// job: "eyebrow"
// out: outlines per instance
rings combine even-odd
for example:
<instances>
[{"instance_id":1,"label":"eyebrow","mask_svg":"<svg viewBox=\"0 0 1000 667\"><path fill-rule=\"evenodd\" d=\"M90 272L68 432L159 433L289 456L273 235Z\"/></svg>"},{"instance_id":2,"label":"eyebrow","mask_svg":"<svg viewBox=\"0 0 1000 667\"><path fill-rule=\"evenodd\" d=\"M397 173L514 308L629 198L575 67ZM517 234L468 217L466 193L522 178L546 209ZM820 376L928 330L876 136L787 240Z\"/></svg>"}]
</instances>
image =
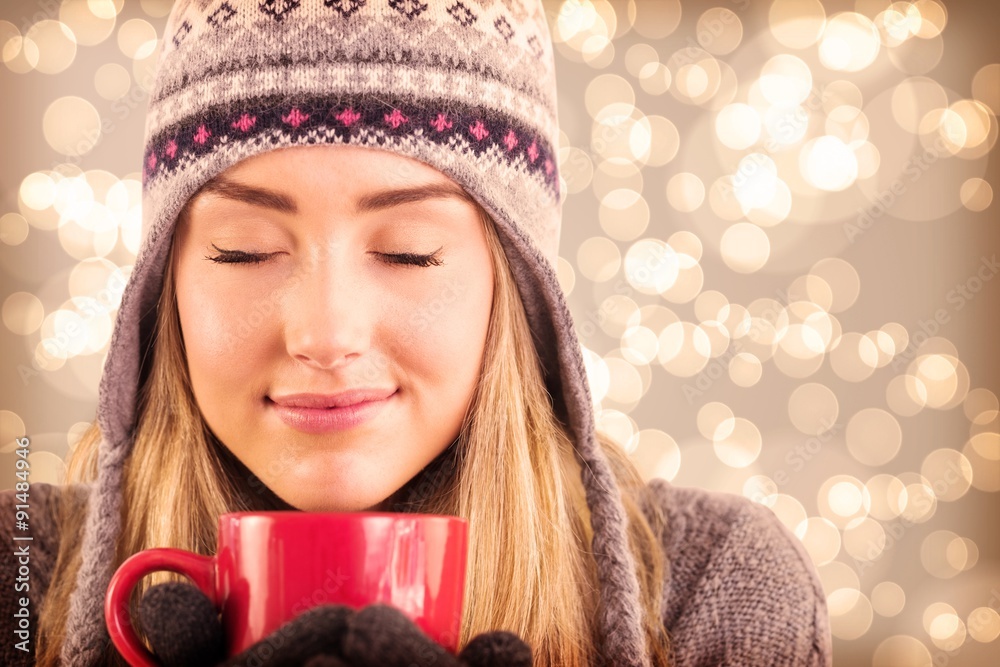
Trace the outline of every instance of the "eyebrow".
<instances>
[{"instance_id":1,"label":"eyebrow","mask_svg":"<svg viewBox=\"0 0 1000 667\"><path fill-rule=\"evenodd\" d=\"M390 189L368 193L360 197L355 204L355 214L371 213L391 208L433 199L458 199L474 205L476 201L463 189L453 182L439 182L399 189ZM243 184L221 177L216 177L205 184L199 194L213 194L231 200L290 214L298 214L298 207L294 198L285 193L261 187Z\"/></svg>"}]
</instances>

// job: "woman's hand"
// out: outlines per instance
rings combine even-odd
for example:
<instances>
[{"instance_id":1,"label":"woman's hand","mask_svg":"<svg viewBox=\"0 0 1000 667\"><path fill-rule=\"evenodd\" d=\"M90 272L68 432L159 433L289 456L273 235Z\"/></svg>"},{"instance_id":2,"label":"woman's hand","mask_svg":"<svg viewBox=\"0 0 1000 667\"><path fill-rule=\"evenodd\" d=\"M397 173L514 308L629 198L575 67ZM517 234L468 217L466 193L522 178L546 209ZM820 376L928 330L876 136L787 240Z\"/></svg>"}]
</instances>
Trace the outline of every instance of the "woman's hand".
<instances>
[{"instance_id":1,"label":"woman's hand","mask_svg":"<svg viewBox=\"0 0 1000 667\"><path fill-rule=\"evenodd\" d=\"M320 605L299 615L238 655L226 660L223 631L217 613L206 596L194 586L186 583L173 582L152 586L140 601L140 622L156 655L165 666L210 667L288 666L325 667L407 667L411 665L443 667L529 667L532 663L531 649L517 636L508 632L485 633L473 638L457 657L432 640L404 614L391 606L374 604L356 611L345 605Z\"/></svg>"}]
</instances>

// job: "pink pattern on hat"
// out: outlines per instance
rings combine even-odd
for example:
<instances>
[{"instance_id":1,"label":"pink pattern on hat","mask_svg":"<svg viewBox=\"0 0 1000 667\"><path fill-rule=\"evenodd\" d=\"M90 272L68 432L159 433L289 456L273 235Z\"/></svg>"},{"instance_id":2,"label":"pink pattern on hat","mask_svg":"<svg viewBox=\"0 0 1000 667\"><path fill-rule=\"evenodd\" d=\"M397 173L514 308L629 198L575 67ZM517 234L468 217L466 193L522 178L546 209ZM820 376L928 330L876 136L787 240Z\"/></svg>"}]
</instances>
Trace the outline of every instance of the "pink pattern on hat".
<instances>
[{"instance_id":1,"label":"pink pattern on hat","mask_svg":"<svg viewBox=\"0 0 1000 667\"><path fill-rule=\"evenodd\" d=\"M533 164L539 155L539 151L536 144L534 139L529 147L528 146L527 152L531 161Z\"/></svg>"},{"instance_id":2,"label":"pink pattern on hat","mask_svg":"<svg viewBox=\"0 0 1000 667\"><path fill-rule=\"evenodd\" d=\"M155 153L151 153L147 159L147 166L150 171L154 169L157 163L157 158Z\"/></svg>"},{"instance_id":3,"label":"pink pattern on hat","mask_svg":"<svg viewBox=\"0 0 1000 667\"><path fill-rule=\"evenodd\" d=\"M489 132L483 124L481 120L477 120L474 124L469 127L470 133L479 141L480 141L490 134Z\"/></svg>"},{"instance_id":4,"label":"pink pattern on hat","mask_svg":"<svg viewBox=\"0 0 1000 667\"><path fill-rule=\"evenodd\" d=\"M442 132L443 130L451 128L453 124L450 120L447 119L447 114L443 113L439 113L436 119L430 122L430 123L438 132Z\"/></svg>"},{"instance_id":5,"label":"pink pattern on hat","mask_svg":"<svg viewBox=\"0 0 1000 667\"><path fill-rule=\"evenodd\" d=\"M507 151L511 151L520 143L513 129L510 129L507 134L504 138L503 141L507 147Z\"/></svg>"},{"instance_id":6,"label":"pink pattern on hat","mask_svg":"<svg viewBox=\"0 0 1000 667\"><path fill-rule=\"evenodd\" d=\"M335 116L335 118L341 121L345 126L349 127L361 118L361 114L354 111L351 106Z\"/></svg>"},{"instance_id":7,"label":"pink pattern on hat","mask_svg":"<svg viewBox=\"0 0 1000 667\"><path fill-rule=\"evenodd\" d=\"M309 114L303 114L297 107L293 107L287 116L282 116L283 123L284 122L291 125L296 128L309 118Z\"/></svg>"},{"instance_id":8,"label":"pink pattern on hat","mask_svg":"<svg viewBox=\"0 0 1000 667\"><path fill-rule=\"evenodd\" d=\"M196 142L203 145L208 140L212 133L202 123L199 127L196 133L192 138Z\"/></svg>"},{"instance_id":9,"label":"pink pattern on hat","mask_svg":"<svg viewBox=\"0 0 1000 667\"><path fill-rule=\"evenodd\" d=\"M384 116L386 122L390 124L394 128L398 128L400 124L408 122L410 120L402 114L399 109L393 109L393 112Z\"/></svg>"},{"instance_id":10,"label":"pink pattern on hat","mask_svg":"<svg viewBox=\"0 0 1000 667\"><path fill-rule=\"evenodd\" d=\"M168 143L164 151L165 155L172 159L175 157L178 147L178 146L175 140L171 139Z\"/></svg>"},{"instance_id":11,"label":"pink pattern on hat","mask_svg":"<svg viewBox=\"0 0 1000 667\"><path fill-rule=\"evenodd\" d=\"M240 129L242 132L246 132L254 126L256 122L256 116L251 116L244 112L239 119L230 124L232 127Z\"/></svg>"}]
</instances>

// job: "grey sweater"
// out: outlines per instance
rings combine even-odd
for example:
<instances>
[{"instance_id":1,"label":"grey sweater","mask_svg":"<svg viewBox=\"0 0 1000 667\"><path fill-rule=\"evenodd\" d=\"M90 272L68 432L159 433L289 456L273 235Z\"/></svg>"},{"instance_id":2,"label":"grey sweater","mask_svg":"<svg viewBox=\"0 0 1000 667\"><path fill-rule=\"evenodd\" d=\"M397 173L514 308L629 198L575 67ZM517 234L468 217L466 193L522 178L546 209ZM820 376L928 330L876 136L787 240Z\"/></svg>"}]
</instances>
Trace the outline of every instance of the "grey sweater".
<instances>
[{"instance_id":1,"label":"grey sweater","mask_svg":"<svg viewBox=\"0 0 1000 667\"><path fill-rule=\"evenodd\" d=\"M798 539L766 508L737 495L674 486L660 479L648 484L648 501L665 509L666 527L662 545L669 562L669 576L663 587L663 621L671 637L677 667L728 665L775 665L824 667L832 665L831 638L825 598L816 570ZM48 589L60 539L58 517L62 487L39 483L29 487L29 530L15 530L15 491L0 492L0 534L6 546L0 559L0 614L4 638L0 650L0 666L33 665L39 610ZM21 640L16 634L21 597L28 597L28 652L15 648ZM83 521L88 486L73 487L80 508L70 505L68 522ZM14 541L15 536L30 536L34 539ZM27 546L27 557L15 555ZM27 560L28 576L20 569Z\"/></svg>"}]
</instances>

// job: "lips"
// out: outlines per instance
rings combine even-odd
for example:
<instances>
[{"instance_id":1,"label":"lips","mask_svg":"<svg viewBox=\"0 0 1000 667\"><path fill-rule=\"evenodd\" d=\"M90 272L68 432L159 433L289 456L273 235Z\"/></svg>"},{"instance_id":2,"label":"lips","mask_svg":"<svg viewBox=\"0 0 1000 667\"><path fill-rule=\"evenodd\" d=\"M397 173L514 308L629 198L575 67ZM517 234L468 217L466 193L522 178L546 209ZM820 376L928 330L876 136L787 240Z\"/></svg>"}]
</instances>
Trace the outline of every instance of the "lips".
<instances>
[{"instance_id":1,"label":"lips","mask_svg":"<svg viewBox=\"0 0 1000 667\"><path fill-rule=\"evenodd\" d=\"M396 389L367 388L350 390L336 394L295 394L267 398L267 406L288 426L305 433L316 434L346 430L356 427L372 419L392 402L396 393Z\"/></svg>"},{"instance_id":2,"label":"lips","mask_svg":"<svg viewBox=\"0 0 1000 667\"><path fill-rule=\"evenodd\" d=\"M395 393L396 388L357 388L333 394L303 393L269 397L271 401L280 406L294 408L334 408L346 407L365 402L383 400Z\"/></svg>"}]
</instances>

